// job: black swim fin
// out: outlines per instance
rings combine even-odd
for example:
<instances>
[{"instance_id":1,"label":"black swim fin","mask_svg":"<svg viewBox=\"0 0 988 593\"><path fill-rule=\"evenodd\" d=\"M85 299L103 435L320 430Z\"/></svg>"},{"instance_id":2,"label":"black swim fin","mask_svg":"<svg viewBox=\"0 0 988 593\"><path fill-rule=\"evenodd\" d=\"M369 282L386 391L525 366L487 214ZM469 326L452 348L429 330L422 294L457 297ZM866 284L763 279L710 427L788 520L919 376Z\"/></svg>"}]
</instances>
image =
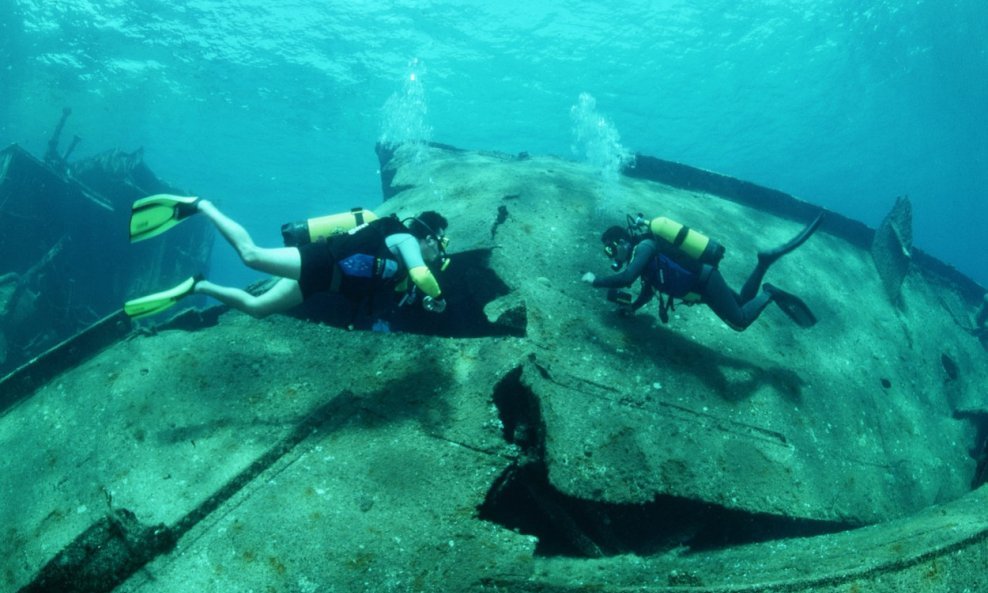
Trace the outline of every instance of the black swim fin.
<instances>
[{"instance_id":1,"label":"black swim fin","mask_svg":"<svg viewBox=\"0 0 988 593\"><path fill-rule=\"evenodd\" d=\"M157 194L134 201L130 222L130 241L135 242L150 238L164 232L182 221L198 212L197 203L201 198L193 197L178 196L167 194Z\"/></svg>"},{"instance_id":2,"label":"black swim fin","mask_svg":"<svg viewBox=\"0 0 988 593\"><path fill-rule=\"evenodd\" d=\"M803 328L807 328L811 327L817 323L817 319L808 306L802 299L771 284L765 283L762 288L772 296L772 300L794 323Z\"/></svg>"},{"instance_id":3,"label":"black swim fin","mask_svg":"<svg viewBox=\"0 0 988 593\"><path fill-rule=\"evenodd\" d=\"M820 225L825 214L822 212L797 235L785 244L776 248L758 253L759 264L766 266L770 265L783 256L794 250L800 246L813 235Z\"/></svg>"}]
</instances>

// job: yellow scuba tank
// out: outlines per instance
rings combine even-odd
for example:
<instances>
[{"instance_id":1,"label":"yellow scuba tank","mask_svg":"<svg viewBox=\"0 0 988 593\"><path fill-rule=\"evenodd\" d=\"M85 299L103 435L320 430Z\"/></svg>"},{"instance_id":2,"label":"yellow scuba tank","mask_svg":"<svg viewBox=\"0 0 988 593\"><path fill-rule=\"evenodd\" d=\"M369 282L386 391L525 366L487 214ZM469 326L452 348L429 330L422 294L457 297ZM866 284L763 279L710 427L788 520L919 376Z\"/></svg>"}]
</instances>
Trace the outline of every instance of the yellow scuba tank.
<instances>
[{"instance_id":1,"label":"yellow scuba tank","mask_svg":"<svg viewBox=\"0 0 988 593\"><path fill-rule=\"evenodd\" d=\"M660 249L668 253L670 246L674 252L668 255L681 255L690 260L682 263L694 262L698 268L701 264L706 264L716 267L725 254L725 248L716 241L682 224L665 217L657 217L649 222L649 229L652 235L660 240Z\"/></svg>"},{"instance_id":2,"label":"yellow scuba tank","mask_svg":"<svg viewBox=\"0 0 988 593\"><path fill-rule=\"evenodd\" d=\"M303 221L283 224L281 230L285 246L299 246L325 239L331 236L343 233L378 218L376 214L369 210L357 207L346 212L314 218Z\"/></svg>"}]
</instances>

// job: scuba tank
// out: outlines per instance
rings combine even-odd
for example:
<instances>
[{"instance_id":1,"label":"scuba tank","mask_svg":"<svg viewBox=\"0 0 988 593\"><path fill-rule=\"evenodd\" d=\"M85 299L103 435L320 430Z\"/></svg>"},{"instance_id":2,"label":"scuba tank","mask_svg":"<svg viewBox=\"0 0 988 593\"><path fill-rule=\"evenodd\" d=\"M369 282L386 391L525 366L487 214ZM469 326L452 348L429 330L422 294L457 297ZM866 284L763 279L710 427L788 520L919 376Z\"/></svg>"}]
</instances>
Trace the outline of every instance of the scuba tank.
<instances>
[{"instance_id":1,"label":"scuba tank","mask_svg":"<svg viewBox=\"0 0 988 593\"><path fill-rule=\"evenodd\" d=\"M341 234L378 218L372 211L355 206L351 211L309 219L304 221L282 224L281 231L285 246L299 246L326 239L331 236Z\"/></svg>"},{"instance_id":2,"label":"scuba tank","mask_svg":"<svg viewBox=\"0 0 988 593\"><path fill-rule=\"evenodd\" d=\"M686 267L696 269L706 264L716 268L725 253L725 249L723 245L701 233L666 217L658 217L646 222L642 214L639 213L634 225L639 228L647 227L652 236L657 239L661 251Z\"/></svg>"}]
</instances>

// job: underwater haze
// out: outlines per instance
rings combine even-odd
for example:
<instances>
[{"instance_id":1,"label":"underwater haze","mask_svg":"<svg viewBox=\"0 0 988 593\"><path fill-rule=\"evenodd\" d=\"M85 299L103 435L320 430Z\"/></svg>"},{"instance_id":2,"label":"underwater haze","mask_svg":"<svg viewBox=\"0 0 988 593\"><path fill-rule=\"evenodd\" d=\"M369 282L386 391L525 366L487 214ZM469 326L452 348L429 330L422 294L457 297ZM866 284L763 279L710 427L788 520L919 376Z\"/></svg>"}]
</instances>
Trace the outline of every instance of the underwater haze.
<instances>
[{"instance_id":1,"label":"underwater haze","mask_svg":"<svg viewBox=\"0 0 988 593\"><path fill-rule=\"evenodd\" d=\"M308 0L0 0L0 144L19 143L40 157L64 106L74 109L62 142L81 136L75 159L113 148L144 149L146 163L166 181L215 200L266 244L280 243L279 224L360 205L372 207L381 201L375 141L430 140L472 149L553 154L615 163L633 151L684 163L768 186L877 226L900 194L913 200L915 244L985 285L988 281L988 243L983 228L988 220L988 4L981 0L808 0L579 2L575 1L401 0L379 2ZM230 250L220 246L212 275L220 282L248 280ZM596 121L606 133L587 144L585 124Z\"/></svg>"}]
</instances>

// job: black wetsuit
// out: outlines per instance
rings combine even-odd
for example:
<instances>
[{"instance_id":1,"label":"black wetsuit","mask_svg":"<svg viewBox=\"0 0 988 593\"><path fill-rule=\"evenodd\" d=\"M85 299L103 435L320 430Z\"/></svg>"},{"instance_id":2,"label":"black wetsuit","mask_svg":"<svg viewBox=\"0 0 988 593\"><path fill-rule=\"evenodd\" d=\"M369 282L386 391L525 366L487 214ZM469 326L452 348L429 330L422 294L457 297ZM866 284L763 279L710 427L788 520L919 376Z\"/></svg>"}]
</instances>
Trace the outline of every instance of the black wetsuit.
<instances>
[{"instance_id":1,"label":"black wetsuit","mask_svg":"<svg viewBox=\"0 0 988 593\"><path fill-rule=\"evenodd\" d=\"M687 302L698 300L710 307L717 316L735 330L743 331L755 320L772 300L771 293L758 290L768 266L761 263L754 270L739 294L729 287L717 268L705 264L697 270L689 270L661 252L653 239L644 239L635 246L629 263L621 272L594 280L593 286L612 288L631 286L635 280L642 278L642 292L632 305L632 309L636 310L648 303L657 292L672 298L681 298Z\"/></svg>"},{"instance_id":2,"label":"black wetsuit","mask_svg":"<svg viewBox=\"0 0 988 593\"><path fill-rule=\"evenodd\" d=\"M301 270L299 284L304 300L316 292L339 292L354 301L368 298L372 293L392 289L407 277L407 271L403 263L391 253L385 239L390 235L409 232L394 216L371 221L357 232L346 233L300 246Z\"/></svg>"}]
</instances>

